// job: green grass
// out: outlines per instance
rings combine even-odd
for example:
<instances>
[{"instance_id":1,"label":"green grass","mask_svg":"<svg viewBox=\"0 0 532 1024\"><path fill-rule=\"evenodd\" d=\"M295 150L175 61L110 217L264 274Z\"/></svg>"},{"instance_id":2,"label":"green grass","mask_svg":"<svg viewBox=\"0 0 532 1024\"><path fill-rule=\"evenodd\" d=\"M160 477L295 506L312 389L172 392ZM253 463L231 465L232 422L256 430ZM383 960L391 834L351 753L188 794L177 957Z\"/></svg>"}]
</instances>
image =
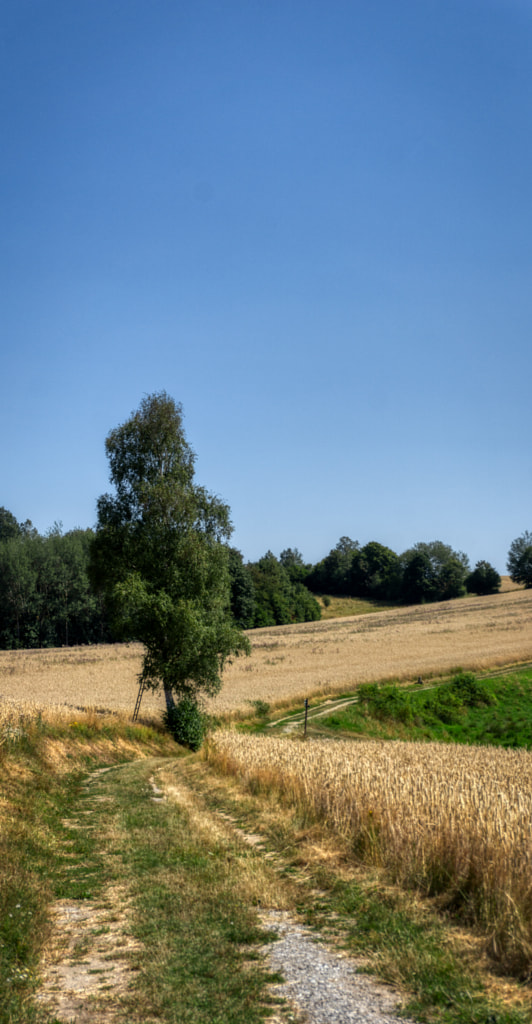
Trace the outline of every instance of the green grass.
<instances>
[{"instance_id":1,"label":"green grass","mask_svg":"<svg viewBox=\"0 0 532 1024\"><path fill-rule=\"evenodd\" d=\"M107 762L123 761L125 754L115 745L115 739L122 739L129 726L117 725L114 740L106 732L107 748L105 753L96 750L92 740L102 741L102 731L96 719L86 734L74 736L66 723L46 723L39 719L3 731L0 741L0 1024L33 1024L43 1019L43 1015L29 998L35 987L41 949L49 934L49 904L56 899L88 900L98 894L107 876L107 862L95 833L88 829L72 827L72 819L83 797L82 783L88 772ZM148 727L150 739L144 746L147 753L173 749L166 736ZM62 762L60 766L49 759L47 743L62 737ZM141 726L134 738L139 745L143 745L147 726Z\"/></svg>"},{"instance_id":2,"label":"green grass","mask_svg":"<svg viewBox=\"0 0 532 1024\"><path fill-rule=\"evenodd\" d=\"M60 783L36 763L31 774L31 784L24 786L19 783L11 786L11 794L17 798L17 818L2 829L0 844L1 884L0 895L0 1023L40 1021L40 1014L26 999L34 984L41 946L46 940L49 928L47 909L49 902L57 898L83 899L93 895L101 875L89 876L89 866L101 869L102 863L90 833L70 830L62 823L78 798L81 773L77 772ZM78 863L77 873L66 871L67 859L64 855L67 845L71 854L67 864Z\"/></svg>"},{"instance_id":3,"label":"green grass","mask_svg":"<svg viewBox=\"0 0 532 1024\"><path fill-rule=\"evenodd\" d=\"M240 885L242 852L226 842L208 841L192 827L187 812L167 803L155 803L148 776L169 759L150 759L118 764L86 785L88 773L106 763L125 759L118 753L96 754L90 743L91 728L75 728L77 750L64 751L61 772L55 772L43 753L48 728L41 722L11 740L9 754L3 757L1 794L15 812L3 820L0 841L0 1024L50 1024L50 1018L31 998L38 983L40 954L50 935L49 906L56 900L105 902L108 886L129 892L131 900L129 929L142 945L141 952L131 954L136 961L135 983L120 1000L120 1012L129 1024L142 1024L147 1018L170 1024L259 1024L270 1012L275 1001L269 997L268 983L272 979L255 950L272 937L259 926L254 905L250 905ZM165 736L158 736L144 750L176 754L179 748ZM72 771L64 773L65 761L72 759ZM63 727L50 727L54 734Z\"/></svg>"},{"instance_id":4,"label":"green grass","mask_svg":"<svg viewBox=\"0 0 532 1024\"><path fill-rule=\"evenodd\" d=\"M136 764L122 770L119 788L113 779L100 785L112 793L119 826L124 838L121 852L123 868L135 895L135 916L131 929L145 947L138 964L141 969L134 994L128 999L133 1019L142 1021L147 1015L171 1024L259 1024L271 1011L272 1003L268 996L267 983L273 979L250 948L268 942L270 937L258 924L255 908L247 904L239 885L239 857L247 856L247 852L222 840L205 840L195 829L186 810L171 804L154 804L145 779L154 765Z\"/></svg>"},{"instance_id":5,"label":"green grass","mask_svg":"<svg viewBox=\"0 0 532 1024\"><path fill-rule=\"evenodd\" d=\"M376 738L433 741L532 748L532 670L528 668L491 679L476 680L472 697L460 692L459 677L429 689L419 690L395 686L368 686L360 688L360 701L321 719L319 723L329 730Z\"/></svg>"},{"instance_id":6,"label":"green grass","mask_svg":"<svg viewBox=\"0 0 532 1024\"><path fill-rule=\"evenodd\" d=\"M363 888L355 883L336 881L332 888L332 903L347 931L347 947L357 955L372 954L383 963L382 976L392 984L399 978L408 985L411 994L405 1012L420 1020L436 1020L450 1024L507 1024L525 1019L520 1010L508 1010L487 996L479 974L462 962L451 946L442 924L429 912L413 913L398 893L384 891L378 886Z\"/></svg>"}]
</instances>

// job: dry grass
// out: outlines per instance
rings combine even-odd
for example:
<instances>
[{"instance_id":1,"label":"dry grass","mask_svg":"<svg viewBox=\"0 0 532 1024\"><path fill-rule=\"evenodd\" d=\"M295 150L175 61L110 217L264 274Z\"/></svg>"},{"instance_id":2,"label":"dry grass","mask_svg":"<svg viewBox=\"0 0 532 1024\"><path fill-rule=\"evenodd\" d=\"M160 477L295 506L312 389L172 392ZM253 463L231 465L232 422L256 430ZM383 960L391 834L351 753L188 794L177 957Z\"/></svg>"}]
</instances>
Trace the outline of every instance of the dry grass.
<instances>
[{"instance_id":1,"label":"dry grass","mask_svg":"<svg viewBox=\"0 0 532 1024\"><path fill-rule=\"evenodd\" d=\"M532 591L517 588L499 595L382 611L358 616L250 631L252 657L237 659L225 669L223 691L210 705L217 714L246 709L248 700L280 701L322 692L340 692L364 682L386 679L407 679L442 674L458 667L475 671L532 659ZM12 652L0 651L0 699L4 701L31 701L40 706L61 705L77 708L133 709L142 655L142 645L134 644ZM162 695L148 693L143 697L142 712L159 713L164 709Z\"/></svg>"},{"instance_id":2,"label":"dry grass","mask_svg":"<svg viewBox=\"0 0 532 1024\"><path fill-rule=\"evenodd\" d=\"M501 576L501 582L500 593L506 593L524 589L523 585L518 583L514 583L509 576Z\"/></svg>"},{"instance_id":3,"label":"dry grass","mask_svg":"<svg viewBox=\"0 0 532 1024\"><path fill-rule=\"evenodd\" d=\"M359 860L387 871L392 879L427 894L439 896L468 922L476 924L487 938L490 951L509 970L529 978L532 971L532 825L529 812L532 793L532 752L435 744L362 742L317 740L305 743L283 738L244 735L233 732L218 732L210 744L209 761L248 782L254 790L278 791L284 798L349 841Z\"/></svg>"}]
</instances>

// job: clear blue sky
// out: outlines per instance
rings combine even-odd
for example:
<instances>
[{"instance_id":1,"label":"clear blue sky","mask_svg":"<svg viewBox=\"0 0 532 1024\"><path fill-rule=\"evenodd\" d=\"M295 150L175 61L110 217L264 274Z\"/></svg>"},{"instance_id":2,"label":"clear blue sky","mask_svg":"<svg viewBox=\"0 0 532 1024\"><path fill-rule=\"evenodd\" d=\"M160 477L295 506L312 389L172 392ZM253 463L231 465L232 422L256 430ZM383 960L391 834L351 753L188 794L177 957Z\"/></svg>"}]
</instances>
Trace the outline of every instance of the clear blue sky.
<instances>
[{"instance_id":1,"label":"clear blue sky","mask_svg":"<svg viewBox=\"0 0 532 1024\"><path fill-rule=\"evenodd\" d=\"M439 539L504 571L509 543L532 525L531 381L532 372L532 3L527 0L104 0L3 0L0 19L1 235L0 504L44 531L57 519L68 529L95 525L97 496L109 488L104 436L136 408L144 394L163 389L183 404L188 439L197 453L197 481L227 500L235 523L234 542L248 560L291 546L315 563L343 536L387 544L399 553L419 540Z\"/></svg>"}]
</instances>

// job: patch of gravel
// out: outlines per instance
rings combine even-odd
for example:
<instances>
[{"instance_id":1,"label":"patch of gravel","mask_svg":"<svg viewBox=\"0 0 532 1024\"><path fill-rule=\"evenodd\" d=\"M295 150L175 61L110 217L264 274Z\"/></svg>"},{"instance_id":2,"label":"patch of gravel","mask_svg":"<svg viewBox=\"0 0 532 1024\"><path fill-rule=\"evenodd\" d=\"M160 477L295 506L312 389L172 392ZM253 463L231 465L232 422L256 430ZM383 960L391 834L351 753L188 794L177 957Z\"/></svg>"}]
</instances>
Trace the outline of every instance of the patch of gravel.
<instances>
[{"instance_id":1,"label":"patch of gravel","mask_svg":"<svg viewBox=\"0 0 532 1024\"><path fill-rule=\"evenodd\" d=\"M407 1018L396 1015L399 1008L397 995L357 971L353 961L332 950L316 939L315 935L295 922L285 912L270 911L260 914L263 927L278 934L278 939L269 946L266 956L270 967L285 977L285 982L272 986L275 995L288 1000L301 1021L311 1024L408 1024Z\"/></svg>"}]
</instances>

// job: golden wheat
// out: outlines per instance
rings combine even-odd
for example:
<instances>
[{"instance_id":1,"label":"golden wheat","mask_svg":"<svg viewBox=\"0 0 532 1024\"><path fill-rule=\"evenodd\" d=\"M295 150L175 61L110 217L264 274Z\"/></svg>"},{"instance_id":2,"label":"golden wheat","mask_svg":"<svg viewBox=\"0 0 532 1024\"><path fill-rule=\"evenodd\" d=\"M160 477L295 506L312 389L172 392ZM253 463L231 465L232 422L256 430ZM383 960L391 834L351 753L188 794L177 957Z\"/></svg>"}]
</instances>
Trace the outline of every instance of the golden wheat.
<instances>
[{"instance_id":1,"label":"golden wheat","mask_svg":"<svg viewBox=\"0 0 532 1024\"><path fill-rule=\"evenodd\" d=\"M490 597L473 598L295 625L258 629L251 632L252 652L250 659L238 659L224 671L224 688L213 703L214 710L224 713L245 706L247 700L258 699L271 702L318 693L346 692L361 683L387 679L412 679L451 672L458 667L475 671L532 659L532 591L520 590Z\"/></svg>"},{"instance_id":2,"label":"golden wheat","mask_svg":"<svg viewBox=\"0 0 532 1024\"><path fill-rule=\"evenodd\" d=\"M532 591L519 590L498 595L377 612L364 615L249 631L253 654L248 658L238 658L225 667L222 692L209 706L216 714L245 709L249 700L277 701L324 692L340 692L367 681L396 678L405 679L441 674L459 667L478 670L532 659ZM72 707L134 708L143 649L140 644L119 644L47 650L0 651L0 700L29 700L41 705L62 704ZM145 693L142 710L161 713L164 703L161 694Z\"/></svg>"},{"instance_id":3,"label":"golden wheat","mask_svg":"<svg viewBox=\"0 0 532 1024\"><path fill-rule=\"evenodd\" d=\"M432 895L442 892L466 909L468 919L478 923L490 937L491 949L507 963L525 974L532 966L532 752L428 743L364 742L314 740L305 744L292 739L244 735L229 731L215 733L208 755L212 763L254 785L274 790L349 840L360 859L386 869L393 879Z\"/></svg>"}]
</instances>

